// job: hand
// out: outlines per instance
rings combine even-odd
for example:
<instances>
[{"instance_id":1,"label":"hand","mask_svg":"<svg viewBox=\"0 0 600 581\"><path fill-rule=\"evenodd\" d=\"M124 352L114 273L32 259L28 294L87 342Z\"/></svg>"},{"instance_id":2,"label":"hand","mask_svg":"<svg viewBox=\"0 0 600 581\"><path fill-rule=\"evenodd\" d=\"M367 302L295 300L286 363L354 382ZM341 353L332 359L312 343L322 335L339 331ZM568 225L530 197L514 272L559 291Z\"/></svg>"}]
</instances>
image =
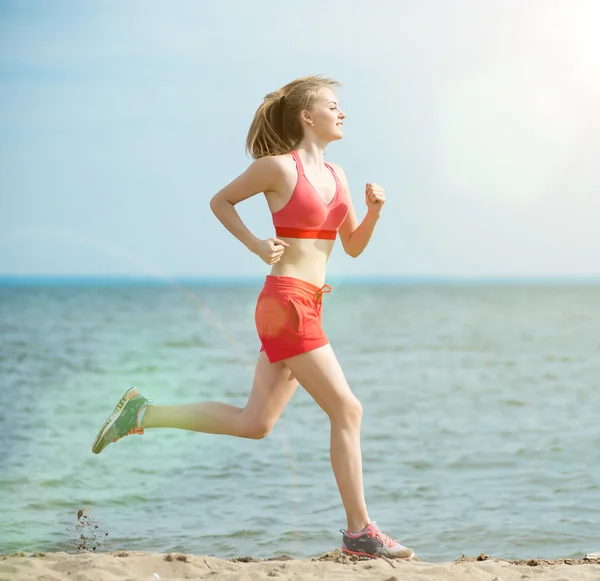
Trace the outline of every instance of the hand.
<instances>
[{"instance_id":1,"label":"hand","mask_svg":"<svg viewBox=\"0 0 600 581\"><path fill-rule=\"evenodd\" d=\"M280 260L286 247L290 247L288 243L280 239L273 237L259 242L254 252L266 263L270 265L274 264Z\"/></svg>"},{"instance_id":2,"label":"hand","mask_svg":"<svg viewBox=\"0 0 600 581\"><path fill-rule=\"evenodd\" d=\"M374 212L379 213L385 203L385 190L380 186L376 184L372 183L367 183L365 191L365 201L369 212Z\"/></svg>"}]
</instances>

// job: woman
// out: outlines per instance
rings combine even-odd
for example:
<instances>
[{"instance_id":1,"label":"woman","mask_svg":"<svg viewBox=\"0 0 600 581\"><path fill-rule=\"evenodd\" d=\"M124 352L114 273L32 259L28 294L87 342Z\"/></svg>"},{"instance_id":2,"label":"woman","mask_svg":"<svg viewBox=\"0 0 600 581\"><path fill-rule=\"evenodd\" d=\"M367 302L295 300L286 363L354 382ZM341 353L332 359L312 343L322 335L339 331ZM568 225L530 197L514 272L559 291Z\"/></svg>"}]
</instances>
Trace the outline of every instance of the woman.
<instances>
[{"instance_id":1,"label":"woman","mask_svg":"<svg viewBox=\"0 0 600 581\"><path fill-rule=\"evenodd\" d=\"M347 516L347 529L342 531L342 549L345 553L369 557L411 558L415 553L384 534L369 517L364 499L360 443L361 405L351 391L321 325L322 295L332 289L324 283L327 260L338 232L346 254L359 256L368 244L385 202L384 189L374 184L367 184L365 196L367 214L359 225L352 203L345 174L339 165L325 163L323 159L326 145L343 137L343 114L333 90L339 83L317 76L299 78L267 96L256 112L247 137L247 149L255 160L246 171L217 193L210 202L211 209L224 226L250 250L272 267L257 301L255 320L261 346L249 400L243 409L215 401L175 406L153 406L133 387L126 393L100 431L93 446L93 452L98 453L111 442L130 434L142 434L145 429L165 427L259 439L267 436L300 383L328 415L331 423L331 463ZM276 237L259 240L246 228L235 208L236 203L263 192L273 217Z\"/></svg>"}]
</instances>

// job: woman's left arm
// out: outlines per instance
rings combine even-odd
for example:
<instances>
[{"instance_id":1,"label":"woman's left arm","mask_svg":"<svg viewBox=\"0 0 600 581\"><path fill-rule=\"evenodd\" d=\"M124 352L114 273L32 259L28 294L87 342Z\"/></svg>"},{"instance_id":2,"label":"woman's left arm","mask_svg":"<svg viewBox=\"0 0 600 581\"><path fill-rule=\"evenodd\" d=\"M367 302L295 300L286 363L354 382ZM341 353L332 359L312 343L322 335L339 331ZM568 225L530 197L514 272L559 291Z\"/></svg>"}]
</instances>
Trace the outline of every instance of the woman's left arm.
<instances>
[{"instance_id":1,"label":"woman's left arm","mask_svg":"<svg viewBox=\"0 0 600 581\"><path fill-rule=\"evenodd\" d=\"M339 177L345 192L349 207L348 215L339 230L340 238L345 252L352 257L357 257L364 251L370 240L376 224L380 217L381 210L385 202L385 193L384 189L376 184L370 183L366 184L365 193L365 201L367 208L367 213L359 225L352 201L346 176L341 167L335 164L335 169Z\"/></svg>"}]
</instances>

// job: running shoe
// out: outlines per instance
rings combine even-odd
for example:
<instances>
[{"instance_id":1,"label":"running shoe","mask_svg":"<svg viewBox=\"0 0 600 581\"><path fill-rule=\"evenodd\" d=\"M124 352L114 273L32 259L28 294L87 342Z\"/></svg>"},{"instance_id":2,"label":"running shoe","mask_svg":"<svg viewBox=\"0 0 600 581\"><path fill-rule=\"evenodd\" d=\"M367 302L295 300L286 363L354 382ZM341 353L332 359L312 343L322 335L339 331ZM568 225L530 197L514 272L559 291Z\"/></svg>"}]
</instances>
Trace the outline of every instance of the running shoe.
<instances>
[{"instance_id":1,"label":"running shoe","mask_svg":"<svg viewBox=\"0 0 600 581\"><path fill-rule=\"evenodd\" d=\"M124 394L98 433L93 444L92 451L94 454L98 454L109 444L131 434L143 434L144 430L140 426L139 415L142 410L148 405L149 401L139 393L135 387L132 387Z\"/></svg>"},{"instance_id":2,"label":"running shoe","mask_svg":"<svg viewBox=\"0 0 600 581\"><path fill-rule=\"evenodd\" d=\"M358 533L350 533L346 530L340 529L343 535L342 547L341 548L342 552L346 554L372 558L384 557L400 559L408 559L414 556L414 551L402 545L382 532L377 525L375 521L371 521L363 530Z\"/></svg>"}]
</instances>

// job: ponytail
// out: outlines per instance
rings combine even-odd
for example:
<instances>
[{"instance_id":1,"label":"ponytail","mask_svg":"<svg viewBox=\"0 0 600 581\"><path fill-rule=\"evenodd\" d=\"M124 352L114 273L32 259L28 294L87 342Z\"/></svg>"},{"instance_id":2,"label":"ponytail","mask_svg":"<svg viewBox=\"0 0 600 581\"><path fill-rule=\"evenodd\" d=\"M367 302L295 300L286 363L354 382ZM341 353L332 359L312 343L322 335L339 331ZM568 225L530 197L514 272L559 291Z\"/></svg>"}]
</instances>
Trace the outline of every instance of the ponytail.
<instances>
[{"instance_id":1,"label":"ponytail","mask_svg":"<svg viewBox=\"0 0 600 581\"><path fill-rule=\"evenodd\" d=\"M304 132L300 118L300 113L304 110L311 110L314 106L320 90L325 87L340 86L338 82L319 76L302 77L289 83L277 91L267 94L255 114L246 138L246 150L255 159L267 156L284 154L294 149L304 136Z\"/></svg>"}]
</instances>

